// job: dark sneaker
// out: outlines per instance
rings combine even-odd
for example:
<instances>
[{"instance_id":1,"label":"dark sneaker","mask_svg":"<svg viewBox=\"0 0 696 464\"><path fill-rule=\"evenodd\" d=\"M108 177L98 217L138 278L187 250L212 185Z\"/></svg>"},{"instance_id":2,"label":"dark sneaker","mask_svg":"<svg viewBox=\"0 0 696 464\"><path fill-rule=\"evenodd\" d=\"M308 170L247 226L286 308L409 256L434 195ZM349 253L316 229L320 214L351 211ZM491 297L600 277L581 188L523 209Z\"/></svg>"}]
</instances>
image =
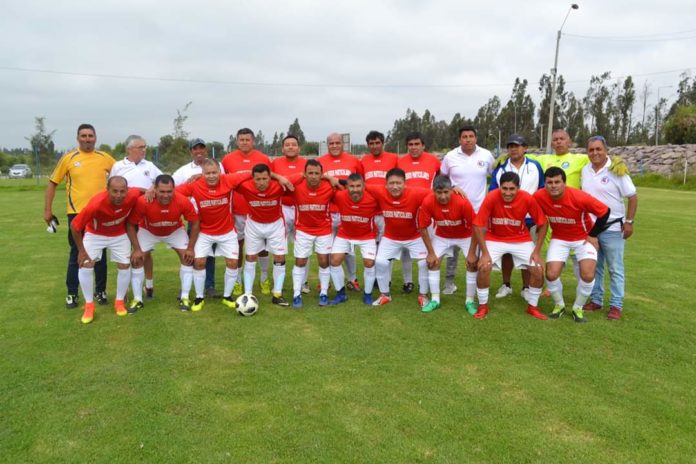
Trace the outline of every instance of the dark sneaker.
<instances>
[{"instance_id":1,"label":"dark sneaker","mask_svg":"<svg viewBox=\"0 0 696 464\"><path fill-rule=\"evenodd\" d=\"M573 320L577 323L584 323L588 322L586 318L584 316L582 308L575 308L572 310L572 314Z\"/></svg>"},{"instance_id":2,"label":"dark sneaker","mask_svg":"<svg viewBox=\"0 0 696 464\"><path fill-rule=\"evenodd\" d=\"M607 317L608 320L618 320L621 318L622 314L622 309L614 306L610 306L610 308Z\"/></svg>"},{"instance_id":3,"label":"dark sneaker","mask_svg":"<svg viewBox=\"0 0 696 464\"><path fill-rule=\"evenodd\" d=\"M106 305L108 304L108 300L107 295L105 291L101 291L96 293L95 298L96 302L100 305Z\"/></svg>"},{"instance_id":4,"label":"dark sneaker","mask_svg":"<svg viewBox=\"0 0 696 464\"><path fill-rule=\"evenodd\" d=\"M128 314L133 314L138 313L136 312L144 307L144 303L138 300L133 300L130 305L127 309Z\"/></svg>"},{"instance_id":5,"label":"dark sneaker","mask_svg":"<svg viewBox=\"0 0 696 464\"><path fill-rule=\"evenodd\" d=\"M555 306L551 313L548 314L549 318L554 319L559 319L565 312L565 306L557 305L555 305Z\"/></svg>"},{"instance_id":6,"label":"dark sneaker","mask_svg":"<svg viewBox=\"0 0 696 464\"><path fill-rule=\"evenodd\" d=\"M327 302L331 305L337 305L346 302L348 298L345 292L345 288L338 291L333 299L329 302Z\"/></svg>"},{"instance_id":7,"label":"dark sneaker","mask_svg":"<svg viewBox=\"0 0 696 464\"><path fill-rule=\"evenodd\" d=\"M179 300L179 307L180 311L185 312L187 312L191 310L191 303L189 299L188 298L184 298Z\"/></svg>"},{"instance_id":8,"label":"dark sneaker","mask_svg":"<svg viewBox=\"0 0 696 464\"><path fill-rule=\"evenodd\" d=\"M362 290L360 285L357 279L355 279L355 280L347 282L346 287L348 290L358 292Z\"/></svg>"},{"instance_id":9,"label":"dark sneaker","mask_svg":"<svg viewBox=\"0 0 696 464\"><path fill-rule=\"evenodd\" d=\"M289 303L281 296L273 296L272 299L272 303L279 306L284 307L288 307Z\"/></svg>"},{"instance_id":10,"label":"dark sneaker","mask_svg":"<svg viewBox=\"0 0 696 464\"><path fill-rule=\"evenodd\" d=\"M154 288L149 288L145 287L145 298L149 300L153 299L154 295Z\"/></svg>"},{"instance_id":11,"label":"dark sneaker","mask_svg":"<svg viewBox=\"0 0 696 464\"><path fill-rule=\"evenodd\" d=\"M602 310L602 305L596 303L591 301L584 305L582 309L583 309L583 311L593 312Z\"/></svg>"},{"instance_id":12,"label":"dark sneaker","mask_svg":"<svg viewBox=\"0 0 696 464\"><path fill-rule=\"evenodd\" d=\"M208 298L220 298L221 294L213 287L210 287L205 289L205 297Z\"/></svg>"},{"instance_id":13,"label":"dark sneaker","mask_svg":"<svg viewBox=\"0 0 696 464\"><path fill-rule=\"evenodd\" d=\"M293 308L299 309L300 308L304 305L303 304L302 296L300 295L293 297Z\"/></svg>"},{"instance_id":14,"label":"dark sneaker","mask_svg":"<svg viewBox=\"0 0 696 464\"><path fill-rule=\"evenodd\" d=\"M68 294L65 301L65 305L67 309L74 309L78 307L78 295L76 294Z\"/></svg>"},{"instance_id":15,"label":"dark sneaker","mask_svg":"<svg viewBox=\"0 0 696 464\"><path fill-rule=\"evenodd\" d=\"M373 303L373 301L372 294L364 293L363 296L363 303L366 305L372 305Z\"/></svg>"},{"instance_id":16,"label":"dark sneaker","mask_svg":"<svg viewBox=\"0 0 696 464\"><path fill-rule=\"evenodd\" d=\"M404 293L408 294L412 293L414 289L414 285L412 282L408 282L403 285L402 289Z\"/></svg>"}]
</instances>

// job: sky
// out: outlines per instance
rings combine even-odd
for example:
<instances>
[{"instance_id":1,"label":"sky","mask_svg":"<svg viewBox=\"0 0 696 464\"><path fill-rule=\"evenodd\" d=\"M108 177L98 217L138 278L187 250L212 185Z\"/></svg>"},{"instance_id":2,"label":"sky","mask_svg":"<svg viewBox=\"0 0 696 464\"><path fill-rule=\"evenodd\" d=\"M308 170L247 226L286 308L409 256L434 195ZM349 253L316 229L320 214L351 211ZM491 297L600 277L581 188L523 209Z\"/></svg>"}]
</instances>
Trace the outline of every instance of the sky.
<instances>
[{"instance_id":1,"label":"sky","mask_svg":"<svg viewBox=\"0 0 696 464\"><path fill-rule=\"evenodd\" d=\"M349 132L358 144L372 128L387 133L409 107L421 114L427 108L438 119L450 120L455 113L470 117L495 94L506 104L516 77L529 80L530 95L538 102L538 79L553 67L556 35L571 4L559 1L514 1L476 2L448 0L402 0L332 2L307 0L257 1L4 0L0 20L0 147L29 147L25 138L34 132L34 117L44 116L58 149L74 148L76 126L86 121L96 126L98 141L112 146L134 133L144 136L151 145L173 130L173 118L190 101L185 129L191 136L224 142L242 126L262 131L269 141L275 132L284 132L297 117L308 140L319 141L331 132ZM579 10L572 10L563 28L558 69L568 82L567 89L584 96L591 76L611 71L613 79L632 75L638 87L647 81L651 87L650 106L659 95L673 100L681 72L696 73L696 36L692 0L636 1L579 1Z\"/></svg>"}]
</instances>

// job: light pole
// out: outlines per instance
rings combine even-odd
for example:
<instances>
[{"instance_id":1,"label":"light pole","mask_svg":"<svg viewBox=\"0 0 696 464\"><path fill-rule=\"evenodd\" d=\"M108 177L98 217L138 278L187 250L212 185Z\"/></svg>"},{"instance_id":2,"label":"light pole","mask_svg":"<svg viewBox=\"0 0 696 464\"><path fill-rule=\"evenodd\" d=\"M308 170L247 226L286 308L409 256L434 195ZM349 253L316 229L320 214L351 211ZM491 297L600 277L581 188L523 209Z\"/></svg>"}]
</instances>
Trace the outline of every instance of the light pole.
<instances>
[{"instance_id":1,"label":"light pole","mask_svg":"<svg viewBox=\"0 0 696 464\"><path fill-rule=\"evenodd\" d=\"M572 3L557 33L556 49L555 52L554 66L551 71L552 73L552 84L550 104L547 137L546 151L550 154L551 147L554 112L556 93L556 86L557 72L559 48L562 33L562 29L571 11L579 9L579 4Z\"/></svg>"},{"instance_id":2,"label":"light pole","mask_svg":"<svg viewBox=\"0 0 696 464\"><path fill-rule=\"evenodd\" d=\"M657 94L657 103L655 109L656 114L655 121L655 145L657 146L659 143L659 118L660 96L660 91L661 89L672 88L672 85L666 85L668 86L664 86L658 87Z\"/></svg>"}]
</instances>

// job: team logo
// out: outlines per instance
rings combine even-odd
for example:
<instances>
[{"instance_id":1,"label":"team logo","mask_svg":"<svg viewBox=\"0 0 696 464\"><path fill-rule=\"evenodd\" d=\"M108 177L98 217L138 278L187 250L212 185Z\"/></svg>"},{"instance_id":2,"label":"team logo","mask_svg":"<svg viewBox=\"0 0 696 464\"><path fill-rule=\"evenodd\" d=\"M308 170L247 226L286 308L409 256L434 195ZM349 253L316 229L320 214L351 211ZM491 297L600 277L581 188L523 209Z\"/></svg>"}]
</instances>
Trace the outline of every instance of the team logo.
<instances>
[{"instance_id":1,"label":"team logo","mask_svg":"<svg viewBox=\"0 0 696 464\"><path fill-rule=\"evenodd\" d=\"M561 166L564 170L568 168L570 165L570 163L566 161L562 163Z\"/></svg>"},{"instance_id":2,"label":"team logo","mask_svg":"<svg viewBox=\"0 0 696 464\"><path fill-rule=\"evenodd\" d=\"M150 174L149 170L147 170L144 172L145 176L149 177L150 175Z\"/></svg>"},{"instance_id":3,"label":"team logo","mask_svg":"<svg viewBox=\"0 0 696 464\"><path fill-rule=\"evenodd\" d=\"M76 168L81 166L81 164L79 161L74 163L74 167Z\"/></svg>"},{"instance_id":4,"label":"team logo","mask_svg":"<svg viewBox=\"0 0 696 464\"><path fill-rule=\"evenodd\" d=\"M487 165L486 164L483 160L479 160L477 163L478 166L482 168L483 168Z\"/></svg>"},{"instance_id":5,"label":"team logo","mask_svg":"<svg viewBox=\"0 0 696 464\"><path fill-rule=\"evenodd\" d=\"M601 181L602 184L606 184L609 183L609 178L606 176L602 178Z\"/></svg>"}]
</instances>

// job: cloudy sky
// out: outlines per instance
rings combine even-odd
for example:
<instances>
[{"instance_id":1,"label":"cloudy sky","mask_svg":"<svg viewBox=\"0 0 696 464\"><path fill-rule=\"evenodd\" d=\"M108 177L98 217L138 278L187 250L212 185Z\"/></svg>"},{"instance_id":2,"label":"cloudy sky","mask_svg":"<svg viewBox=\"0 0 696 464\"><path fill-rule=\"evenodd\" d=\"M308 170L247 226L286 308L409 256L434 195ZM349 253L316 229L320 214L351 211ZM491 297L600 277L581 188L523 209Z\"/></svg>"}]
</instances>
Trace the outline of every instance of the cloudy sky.
<instances>
[{"instance_id":1,"label":"cloudy sky","mask_svg":"<svg viewBox=\"0 0 696 464\"><path fill-rule=\"evenodd\" d=\"M421 114L426 107L439 119L449 120L456 111L471 117L495 93L507 102L515 77L528 78L533 97L538 100L537 81L552 67L556 34L571 4L559 1L512 1L398 0L333 2L305 0L283 1L149 1L4 0L0 20L0 103L0 147L27 146L25 137L33 132L34 116L44 115L58 148L72 148L78 123L91 122L96 126L100 143L114 144L133 132L143 135L151 144L171 131L176 110L191 101L185 128L191 135L222 142L244 125L263 132L268 140L275 131L284 132L297 116L308 139L317 141L333 131L350 132L359 140L372 128L387 132L409 107ZM653 105L659 86L661 96L673 97L681 71L696 72L694 10L693 0L633 1L579 1L580 9L572 11L564 28L558 71L569 81L568 89L584 95L590 76L611 70L613 77L633 76L639 86L646 80L651 84Z\"/></svg>"}]
</instances>

